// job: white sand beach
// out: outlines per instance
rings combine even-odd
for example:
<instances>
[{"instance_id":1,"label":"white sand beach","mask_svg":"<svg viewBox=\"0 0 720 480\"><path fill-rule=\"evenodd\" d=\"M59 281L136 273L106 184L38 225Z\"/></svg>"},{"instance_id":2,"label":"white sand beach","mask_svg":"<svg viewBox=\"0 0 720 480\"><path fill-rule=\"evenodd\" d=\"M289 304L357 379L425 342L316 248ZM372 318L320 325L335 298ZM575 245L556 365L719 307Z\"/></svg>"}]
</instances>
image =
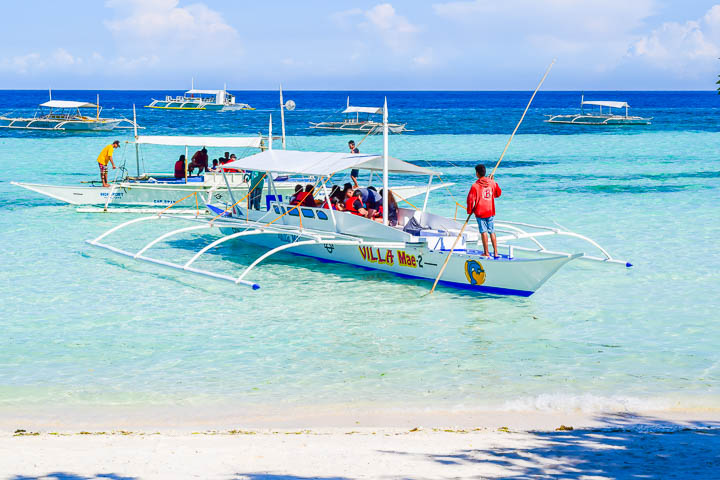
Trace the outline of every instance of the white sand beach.
<instances>
[{"instance_id":1,"label":"white sand beach","mask_svg":"<svg viewBox=\"0 0 720 480\"><path fill-rule=\"evenodd\" d=\"M375 428L363 426L308 429L258 428L192 431L168 430L83 430L3 431L0 437L0 479L155 479L174 478L240 479L471 478L563 478L586 479L624 478L718 478L720 470L720 423L707 415L675 416L628 415L584 416L562 415L528 416L509 414L488 418L485 426L472 428L452 427ZM540 427L523 429L511 426L525 420Z\"/></svg>"}]
</instances>

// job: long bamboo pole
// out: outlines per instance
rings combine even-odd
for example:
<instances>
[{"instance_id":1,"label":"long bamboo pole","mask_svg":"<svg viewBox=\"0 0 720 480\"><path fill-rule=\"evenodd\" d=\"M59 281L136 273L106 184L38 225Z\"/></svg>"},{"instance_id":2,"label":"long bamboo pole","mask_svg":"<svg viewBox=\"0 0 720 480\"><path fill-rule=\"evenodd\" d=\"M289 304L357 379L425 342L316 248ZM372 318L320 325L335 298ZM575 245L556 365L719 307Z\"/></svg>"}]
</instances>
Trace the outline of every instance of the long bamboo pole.
<instances>
[{"instance_id":1,"label":"long bamboo pole","mask_svg":"<svg viewBox=\"0 0 720 480\"><path fill-rule=\"evenodd\" d=\"M535 96L547 77L556 60L553 59L531 97L520 119L507 142L503 151L490 176L492 178L508 149L511 142L524 119L527 112ZM463 233L472 215L472 211L468 216L455 240L451 249L442 266L438 275L435 280L431 289L428 295L433 293L451 257L457 244Z\"/></svg>"},{"instance_id":2,"label":"long bamboo pole","mask_svg":"<svg viewBox=\"0 0 720 480\"><path fill-rule=\"evenodd\" d=\"M553 59L537 87L533 93L519 121L506 144L504 149L498 161L493 169L491 173L490 178L494 178L493 177L499 165L503 159L505 154L507 151L511 142L524 119L527 112L535 96L541 87L548 75L553 66L557 59Z\"/></svg>"}]
</instances>

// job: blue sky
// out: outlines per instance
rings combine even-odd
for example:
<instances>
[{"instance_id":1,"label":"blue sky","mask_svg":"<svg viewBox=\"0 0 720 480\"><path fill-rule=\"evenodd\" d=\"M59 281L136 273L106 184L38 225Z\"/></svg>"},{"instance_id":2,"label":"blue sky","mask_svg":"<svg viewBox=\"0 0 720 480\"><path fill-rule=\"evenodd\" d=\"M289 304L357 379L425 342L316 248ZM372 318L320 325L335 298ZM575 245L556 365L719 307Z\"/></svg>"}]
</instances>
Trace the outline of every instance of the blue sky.
<instances>
[{"instance_id":1,"label":"blue sky","mask_svg":"<svg viewBox=\"0 0 720 480\"><path fill-rule=\"evenodd\" d=\"M720 2L651 0L498 0L413 1L405 0L354 2L316 0L251 2L226 0L70 0L63 2L28 0L3 4L5 41L0 46L0 88L111 89L187 89L192 76L199 88L220 88L224 82L231 89L274 89L281 80L287 89L372 90L531 90L553 57L558 60L544 88L554 90L685 90L711 90L720 68Z\"/></svg>"}]
</instances>

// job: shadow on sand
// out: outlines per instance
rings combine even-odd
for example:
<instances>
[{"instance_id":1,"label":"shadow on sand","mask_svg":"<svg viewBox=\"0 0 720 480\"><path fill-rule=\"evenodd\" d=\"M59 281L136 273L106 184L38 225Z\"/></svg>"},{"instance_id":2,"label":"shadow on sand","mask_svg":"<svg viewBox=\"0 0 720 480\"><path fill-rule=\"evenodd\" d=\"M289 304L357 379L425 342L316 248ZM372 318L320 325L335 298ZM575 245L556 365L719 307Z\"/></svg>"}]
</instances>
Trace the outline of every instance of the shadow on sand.
<instances>
[{"instance_id":1,"label":"shadow on sand","mask_svg":"<svg viewBox=\"0 0 720 480\"><path fill-rule=\"evenodd\" d=\"M565 479L646 478L655 479L684 478L720 479L720 422L672 422L651 417L628 414L624 415L610 415L595 417L604 424L599 428L549 432L532 432L529 441L513 442L511 438L490 448L460 450L443 454L424 454L425 459L447 466L450 475L453 466L483 465L498 473L486 475L482 478L561 478ZM419 455L415 453L393 451L388 453L398 455Z\"/></svg>"},{"instance_id":2,"label":"shadow on sand","mask_svg":"<svg viewBox=\"0 0 720 480\"><path fill-rule=\"evenodd\" d=\"M109 473L107 474L99 473L89 477L66 472L53 472L40 476L28 476L18 475L10 478L13 480L91 480L138 480L137 477L131 477Z\"/></svg>"}]
</instances>

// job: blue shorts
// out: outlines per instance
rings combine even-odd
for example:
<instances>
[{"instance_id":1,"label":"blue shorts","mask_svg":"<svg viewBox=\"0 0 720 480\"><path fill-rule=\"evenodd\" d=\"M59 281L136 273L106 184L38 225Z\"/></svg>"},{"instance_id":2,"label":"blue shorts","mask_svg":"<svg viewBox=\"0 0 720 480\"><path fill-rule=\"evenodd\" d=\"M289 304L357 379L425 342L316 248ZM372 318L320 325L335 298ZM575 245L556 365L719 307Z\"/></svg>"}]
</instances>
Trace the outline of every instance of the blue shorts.
<instances>
[{"instance_id":1,"label":"blue shorts","mask_svg":"<svg viewBox=\"0 0 720 480\"><path fill-rule=\"evenodd\" d=\"M484 218L476 217L479 228L480 233L494 233L494 216L490 216L492 217Z\"/></svg>"}]
</instances>

